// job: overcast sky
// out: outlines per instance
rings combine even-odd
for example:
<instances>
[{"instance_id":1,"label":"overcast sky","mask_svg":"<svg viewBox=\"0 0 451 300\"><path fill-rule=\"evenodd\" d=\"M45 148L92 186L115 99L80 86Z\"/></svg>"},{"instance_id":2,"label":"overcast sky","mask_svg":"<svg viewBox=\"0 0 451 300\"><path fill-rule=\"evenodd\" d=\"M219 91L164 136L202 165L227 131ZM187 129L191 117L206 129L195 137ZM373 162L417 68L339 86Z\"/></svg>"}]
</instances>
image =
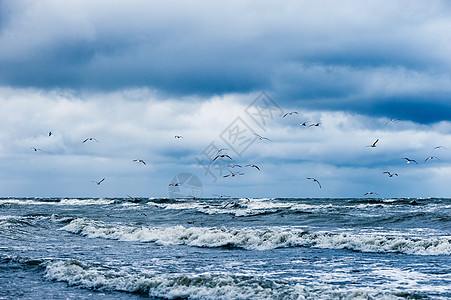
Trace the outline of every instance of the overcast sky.
<instances>
[{"instance_id":1,"label":"overcast sky","mask_svg":"<svg viewBox=\"0 0 451 300\"><path fill-rule=\"evenodd\" d=\"M168 197L175 188L167 185L182 180L182 173L193 174L201 180L204 196L227 195L238 197L361 197L368 191L383 197L451 197L451 73L451 4L447 1L145 1L0 1L0 196L83 197ZM229 156L212 161L220 147ZM193 190L186 184L180 188L180 195L191 194ZM244 168L225 168L231 164L241 164ZM245 174L226 177L231 171ZM406 162L405 157L416 160L418 164ZM384 171L399 174L390 178ZM304 122L320 126L299 126ZM281 117L292 110L299 113ZM89 136L97 139L82 143ZM307 177L316 178L321 184L311 181ZM249 163L261 168L245 167ZM366 147L378 140L375 147ZM269 138L260 140L256 134Z\"/></svg>"}]
</instances>

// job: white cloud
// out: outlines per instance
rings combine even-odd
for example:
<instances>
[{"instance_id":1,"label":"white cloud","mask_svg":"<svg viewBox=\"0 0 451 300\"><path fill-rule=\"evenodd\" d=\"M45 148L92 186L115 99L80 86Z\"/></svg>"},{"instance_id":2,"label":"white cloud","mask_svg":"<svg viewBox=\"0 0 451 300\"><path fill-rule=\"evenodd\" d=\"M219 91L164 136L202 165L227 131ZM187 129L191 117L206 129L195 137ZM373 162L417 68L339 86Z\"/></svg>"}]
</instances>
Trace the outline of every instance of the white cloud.
<instances>
[{"instance_id":1,"label":"white cloud","mask_svg":"<svg viewBox=\"0 0 451 300\"><path fill-rule=\"evenodd\" d=\"M67 196L67 192L74 196L122 196L129 194L148 196L166 196L168 183L177 173L190 172L199 175L206 188L205 195L215 194L219 190L226 194L242 195L275 196L279 195L323 197L360 196L368 189L377 189L382 196L425 196L429 195L447 196L446 174L450 173L451 145L450 123L444 122L426 126L404 121L386 124L388 118L375 118L342 112L300 110L299 114L273 120L265 132L256 126L244 110L258 94L234 94L206 99L166 99L149 90L133 90L111 93L83 94L78 95L59 91L4 89L0 91L0 128L0 160L4 170L0 179L3 196L12 195ZM228 147L219 136L238 115L257 132L273 141L258 140L247 149L241 158L229 149L229 154L240 164L255 163L261 168L260 172L253 168L245 168L245 175L234 178L221 178L215 183L209 175L204 175L204 169L197 165L196 157L213 141L220 147ZM319 190L305 177L314 177L322 182L324 189ZM303 121L320 122L320 127L304 127L296 125ZM400 178L386 178L382 171L397 172ZM417 159L419 165L407 165L402 157ZM90 181L104 177L108 179L99 187ZM100 142L81 143L87 137L96 137ZM132 163L132 159L144 159L148 165ZM429 155L438 156L440 160L423 161ZM376 138L381 139L375 148L364 147L373 143ZM182 135L185 139L175 139L173 135ZM43 149L36 153L31 147ZM431 149L439 145L447 148Z\"/></svg>"}]
</instances>

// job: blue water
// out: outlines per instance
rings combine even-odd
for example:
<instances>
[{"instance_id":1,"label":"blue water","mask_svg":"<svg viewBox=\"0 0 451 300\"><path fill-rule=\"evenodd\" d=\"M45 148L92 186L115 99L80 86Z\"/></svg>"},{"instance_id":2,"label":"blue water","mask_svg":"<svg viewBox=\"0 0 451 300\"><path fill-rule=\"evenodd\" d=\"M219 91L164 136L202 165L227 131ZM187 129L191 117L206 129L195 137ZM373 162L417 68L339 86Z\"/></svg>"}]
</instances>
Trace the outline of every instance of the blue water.
<instances>
[{"instance_id":1,"label":"blue water","mask_svg":"<svg viewBox=\"0 0 451 300\"><path fill-rule=\"evenodd\" d=\"M77 199L1 198L0 203L0 299L304 299L451 299L451 199L177 199Z\"/></svg>"}]
</instances>

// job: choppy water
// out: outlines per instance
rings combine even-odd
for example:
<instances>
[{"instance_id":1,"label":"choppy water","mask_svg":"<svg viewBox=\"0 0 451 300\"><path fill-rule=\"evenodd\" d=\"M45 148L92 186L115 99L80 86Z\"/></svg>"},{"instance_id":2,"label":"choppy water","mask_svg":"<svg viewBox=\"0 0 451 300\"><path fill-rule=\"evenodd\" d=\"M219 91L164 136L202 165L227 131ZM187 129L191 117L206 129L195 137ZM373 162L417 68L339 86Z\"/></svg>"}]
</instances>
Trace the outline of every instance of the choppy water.
<instances>
[{"instance_id":1,"label":"choppy water","mask_svg":"<svg viewBox=\"0 0 451 300\"><path fill-rule=\"evenodd\" d=\"M0 204L0 299L136 299L140 298L169 299L442 299L451 299L451 199L185 199L76 199L2 198Z\"/></svg>"}]
</instances>

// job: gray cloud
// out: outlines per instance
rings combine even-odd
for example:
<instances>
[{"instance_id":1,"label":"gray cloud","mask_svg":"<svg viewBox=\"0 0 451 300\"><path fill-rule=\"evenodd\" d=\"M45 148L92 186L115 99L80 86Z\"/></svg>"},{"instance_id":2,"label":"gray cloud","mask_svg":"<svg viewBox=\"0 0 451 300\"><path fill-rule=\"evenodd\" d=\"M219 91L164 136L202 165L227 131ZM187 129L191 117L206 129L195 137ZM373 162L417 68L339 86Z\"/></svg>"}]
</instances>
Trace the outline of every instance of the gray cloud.
<instances>
[{"instance_id":1,"label":"gray cloud","mask_svg":"<svg viewBox=\"0 0 451 300\"><path fill-rule=\"evenodd\" d=\"M37 2L21 1L1 2L0 43L0 84L5 86L107 91L141 87L153 89L165 94L178 96L195 95L208 96L232 93L245 93L265 90L285 104L296 103L299 107L315 109L322 108L380 115L399 115L403 118L427 123L450 119L451 104L446 100L450 95L450 41L447 34L451 29L451 22L448 17L451 6L445 1L399 1L374 1L362 3L358 1L284 2L263 2L259 1L218 3L199 1L180 3L176 1L160 2L135 0L126 3L122 1L41 1ZM427 117L419 112L429 108Z\"/></svg>"}]
</instances>

